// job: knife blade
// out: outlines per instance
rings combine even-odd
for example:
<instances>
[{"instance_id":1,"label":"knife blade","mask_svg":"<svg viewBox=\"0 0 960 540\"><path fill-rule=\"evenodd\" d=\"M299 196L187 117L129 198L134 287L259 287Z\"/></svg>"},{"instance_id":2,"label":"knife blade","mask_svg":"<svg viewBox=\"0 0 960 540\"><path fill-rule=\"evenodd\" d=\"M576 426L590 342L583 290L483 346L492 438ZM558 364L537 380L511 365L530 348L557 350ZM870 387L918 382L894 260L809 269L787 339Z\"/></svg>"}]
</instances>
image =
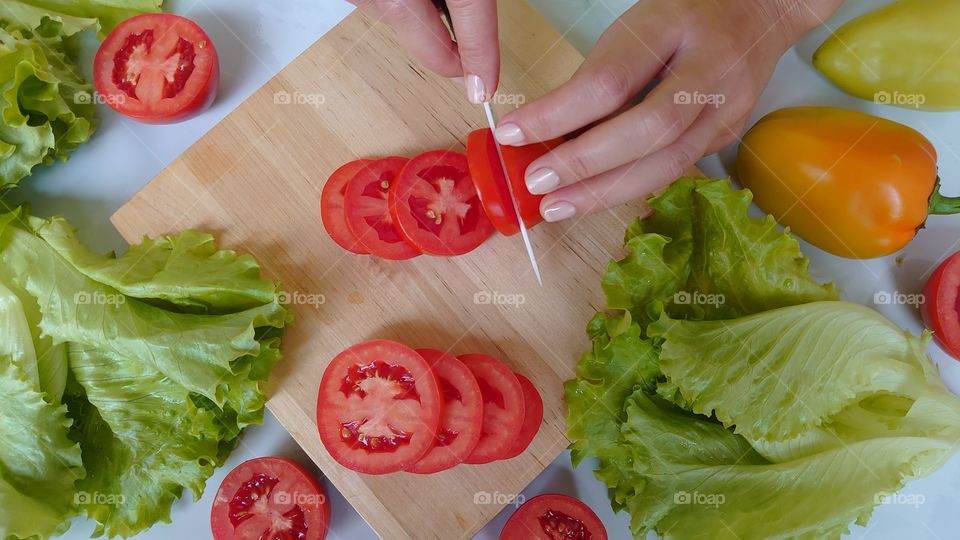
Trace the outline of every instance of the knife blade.
<instances>
[{"instance_id":1,"label":"knife blade","mask_svg":"<svg viewBox=\"0 0 960 540\"><path fill-rule=\"evenodd\" d=\"M527 229L520 213L518 201L512 190L512 183L505 162L501 146L495 139L494 143L504 177L507 183L507 191L510 195L511 203L519 225L519 229L529 258L535 275L539 285L543 285L540 269L538 263ZM496 127L496 120L490 102L484 102L483 106L491 131L495 133Z\"/></svg>"}]
</instances>

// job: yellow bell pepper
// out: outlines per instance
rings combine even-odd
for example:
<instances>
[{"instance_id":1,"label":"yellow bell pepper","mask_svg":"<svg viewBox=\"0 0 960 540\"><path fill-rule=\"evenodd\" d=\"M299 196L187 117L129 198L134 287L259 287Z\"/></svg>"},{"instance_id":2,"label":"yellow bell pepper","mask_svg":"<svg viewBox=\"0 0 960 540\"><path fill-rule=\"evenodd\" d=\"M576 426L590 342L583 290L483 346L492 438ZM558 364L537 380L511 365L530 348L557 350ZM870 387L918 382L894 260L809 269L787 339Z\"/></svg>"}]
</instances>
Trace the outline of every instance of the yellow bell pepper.
<instances>
[{"instance_id":1,"label":"yellow bell pepper","mask_svg":"<svg viewBox=\"0 0 960 540\"><path fill-rule=\"evenodd\" d=\"M855 96L878 103L925 110L960 110L960 47L956 44L960 35L960 0L902 0L849 22L823 43L813 56L814 66L841 89Z\"/></svg>"}]
</instances>

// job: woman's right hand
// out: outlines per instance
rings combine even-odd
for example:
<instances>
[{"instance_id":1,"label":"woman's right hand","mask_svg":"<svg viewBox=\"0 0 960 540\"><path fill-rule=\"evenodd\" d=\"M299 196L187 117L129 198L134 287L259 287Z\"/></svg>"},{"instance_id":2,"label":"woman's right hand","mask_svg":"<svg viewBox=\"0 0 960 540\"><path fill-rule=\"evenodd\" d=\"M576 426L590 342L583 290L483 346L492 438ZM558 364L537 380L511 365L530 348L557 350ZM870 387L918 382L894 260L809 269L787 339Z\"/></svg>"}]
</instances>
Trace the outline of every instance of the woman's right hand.
<instances>
[{"instance_id":1,"label":"woman's right hand","mask_svg":"<svg viewBox=\"0 0 960 540\"><path fill-rule=\"evenodd\" d=\"M433 0L348 0L376 19L387 23L396 31L398 42L428 69L446 77L463 77L468 99L473 103L479 104L492 98L499 83L500 63L496 0L446 0L457 40L453 41Z\"/></svg>"}]
</instances>

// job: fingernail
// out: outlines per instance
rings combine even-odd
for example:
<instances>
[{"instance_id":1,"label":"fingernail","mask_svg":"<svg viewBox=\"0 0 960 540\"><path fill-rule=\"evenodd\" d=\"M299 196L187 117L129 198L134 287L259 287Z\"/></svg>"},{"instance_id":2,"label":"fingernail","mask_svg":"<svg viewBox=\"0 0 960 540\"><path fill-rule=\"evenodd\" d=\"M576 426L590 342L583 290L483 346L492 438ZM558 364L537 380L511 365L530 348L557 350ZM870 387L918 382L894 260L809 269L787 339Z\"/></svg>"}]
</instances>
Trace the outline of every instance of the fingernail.
<instances>
[{"instance_id":1,"label":"fingernail","mask_svg":"<svg viewBox=\"0 0 960 540\"><path fill-rule=\"evenodd\" d=\"M465 82L468 100L474 104L483 104L486 100L486 92L484 84L478 75L468 74L465 78Z\"/></svg>"},{"instance_id":2,"label":"fingernail","mask_svg":"<svg viewBox=\"0 0 960 540\"><path fill-rule=\"evenodd\" d=\"M497 127L495 134L497 141L502 145L521 145L524 141L524 135L521 129L518 125L511 123L507 123Z\"/></svg>"},{"instance_id":3,"label":"fingernail","mask_svg":"<svg viewBox=\"0 0 960 540\"><path fill-rule=\"evenodd\" d=\"M546 208L543 212L544 219L548 222L555 222L571 218L576 214L576 208L571 203L563 201L559 201Z\"/></svg>"},{"instance_id":4,"label":"fingernail","mask_svg":"<svg viewBox=\"0 0 960 540\"><path fill-rule=\"evenodd\" d=\"M555 189L560 185L560 179L557 173L553 170L549 168L540 168L526 176L526 184L530 193L536 195L549 193Z\"/></svg>"}]
</instances>

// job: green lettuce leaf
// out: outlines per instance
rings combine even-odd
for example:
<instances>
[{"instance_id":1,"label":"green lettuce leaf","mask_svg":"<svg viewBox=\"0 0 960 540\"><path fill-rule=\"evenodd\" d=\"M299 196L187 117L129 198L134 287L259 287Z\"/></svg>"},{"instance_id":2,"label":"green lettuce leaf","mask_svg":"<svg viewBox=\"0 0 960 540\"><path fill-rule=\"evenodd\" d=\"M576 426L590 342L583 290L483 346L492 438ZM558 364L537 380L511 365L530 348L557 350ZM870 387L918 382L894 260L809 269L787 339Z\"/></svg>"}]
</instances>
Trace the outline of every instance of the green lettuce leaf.
<instances>
[{"instance_id":1,"label":"green lettuce leaf","mask_svg":"<svg viewBox=\"0 0 960 540\"><path fill-rule=\"evenodd\" d=\"M4 0L0 5L0 20L6 20L26 29L33 29L41 25L43 18L47 17L62 24L66 37L88 28L96 28L101 39L123 20L142 13L159 12L164 0Z\"/></svg>"}]
</instances>

